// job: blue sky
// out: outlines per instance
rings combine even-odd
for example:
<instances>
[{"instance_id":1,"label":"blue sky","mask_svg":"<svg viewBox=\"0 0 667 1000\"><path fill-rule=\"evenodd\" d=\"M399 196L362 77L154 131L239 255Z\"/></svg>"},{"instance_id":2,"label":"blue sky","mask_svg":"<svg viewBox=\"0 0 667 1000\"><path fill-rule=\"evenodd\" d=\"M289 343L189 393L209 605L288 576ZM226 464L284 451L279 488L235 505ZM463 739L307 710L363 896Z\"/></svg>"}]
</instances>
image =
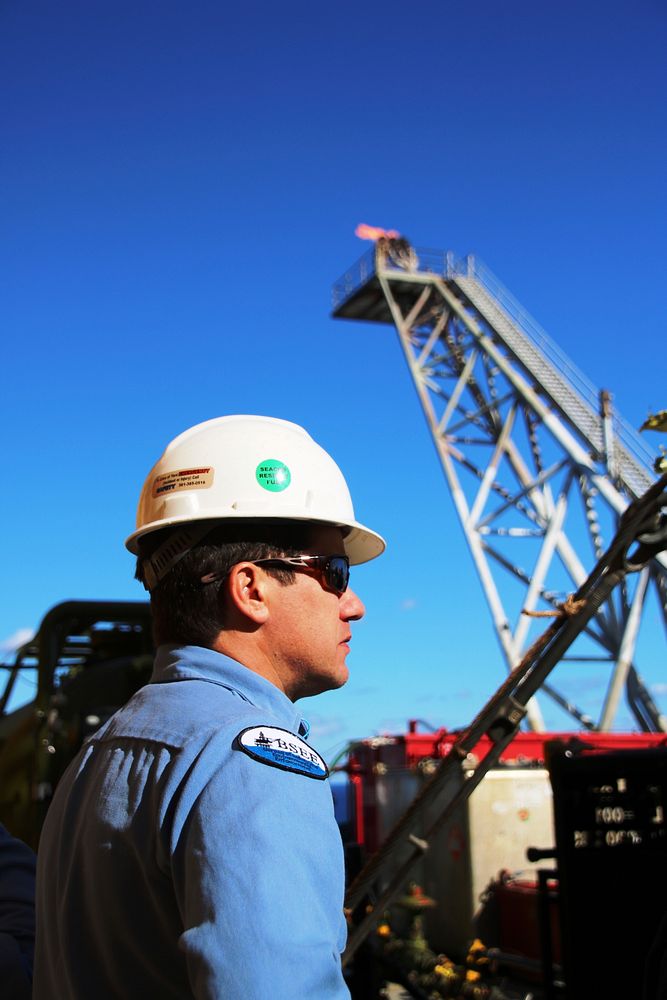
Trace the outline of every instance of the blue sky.
<instances>
[{"instance_id":1,"label":"blue sky","mask_svg":"<svg viewBox=\"0 0 667 1000\"><path fill-rule=\"evenodd\" d=\"M613 391L622 415L638 427L649 408L665 407L665 210L667 13L660 1L551 3L345 2L326 9L306 3L223 5L217 2L0 2L1 292L5 368L2 402L4 560L0 639L34 627L51 605L66 598L141 597L122 539L131 531L139 486L166 442L189 425L223 413L260 412L298 421L333 454L348 476L359 518L387 536L387 556L355 572L354 584L367 603L367 618L355 629L348 688L307 704L324 751L351 737L403 727L409 715L448 725L466 723L504 675L485 605L393 330L330 319L330 286L367 246L353 236L359 221L399 229L418 245L477 252L592 381ZM658 696L661 672L648 675Z\"/></svg>"}]
</instances>

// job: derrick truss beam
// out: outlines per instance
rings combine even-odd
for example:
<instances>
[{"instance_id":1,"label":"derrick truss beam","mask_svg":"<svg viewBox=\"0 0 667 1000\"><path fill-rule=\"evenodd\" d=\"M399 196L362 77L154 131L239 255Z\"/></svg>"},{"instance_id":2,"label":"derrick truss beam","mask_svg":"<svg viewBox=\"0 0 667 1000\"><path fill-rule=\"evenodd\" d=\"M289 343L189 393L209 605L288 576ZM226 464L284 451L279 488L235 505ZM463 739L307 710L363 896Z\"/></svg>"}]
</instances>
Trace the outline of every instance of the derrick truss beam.
<instances>
[{"instance_id":1,"label":"derrick truss beam","mask_svg":"<svg viewBox=\"0 0 667 1000\"><path fill-rule=\"evenodd\" d=\"M447 256L443 274L423 267L415 255L410 266L397 265L385 254L376 252L374 273L334 311L334 315L393 323L443 469L488 604L494 628L508 671L518 664L531 642L532 616L553 609L586 579L586 566L599 557L628 503L654 480L642 456L636 457L633 439L616 440L606 393L601 411L596 411L566 359L549 356L508 295L502 296L482 268L469 259L463 268ZM608 731L614 724L623 690L640 728L667 729L633 664L641 625L650 593L667 624L667 561L660 555L634 580L610 595L586 628L581 651L575 648L544 693L582 725ZM585 663L609 664L595 713L578 707L576 693L586 687ZM533 698L528 709L529 726L544 729L542 709Z\"/></svg>"}]
</instances>

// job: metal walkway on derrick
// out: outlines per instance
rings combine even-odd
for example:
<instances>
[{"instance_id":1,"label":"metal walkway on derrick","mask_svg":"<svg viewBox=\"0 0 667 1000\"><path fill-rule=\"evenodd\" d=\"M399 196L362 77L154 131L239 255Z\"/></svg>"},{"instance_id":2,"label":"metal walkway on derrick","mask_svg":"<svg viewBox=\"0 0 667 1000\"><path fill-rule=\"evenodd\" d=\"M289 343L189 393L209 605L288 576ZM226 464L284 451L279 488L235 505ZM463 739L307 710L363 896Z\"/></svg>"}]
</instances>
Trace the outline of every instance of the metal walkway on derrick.
<instances>
[{"instance_id":1,"label":"metal walkway on derrick","mask_svg":"<svg viewBox=\"0 0 667 1000\"><path fill-rule=\"evenodd\" d=\"M411 248L406 240L381 238L333 287L333 317L394 324L481 581L508 669L513 669L526 651L533 616L558 607L586 578L586 567L604 551L604 535L613 536L619 518L632 499L641 495L654 483L653 457L637 433L612 411L610 393L598 393L484 265L471 256L457 261L452 253ZM554 686L543 689L584 727L607 730L613 726L624 687L635 720L643 730L664 730L667 726L643 684L634 664L641 623L648 601L657 600L656 610L667 626L667 561L663 555L652 560L633 583L619 588L600 609L568 659L583 664L604 664L604 695L594 711L578 708L568 689L584 690L582 670L558 668ZM542 710L533 700L528 716L532 728L543 729Z\"/></svg>"}]
</instances>

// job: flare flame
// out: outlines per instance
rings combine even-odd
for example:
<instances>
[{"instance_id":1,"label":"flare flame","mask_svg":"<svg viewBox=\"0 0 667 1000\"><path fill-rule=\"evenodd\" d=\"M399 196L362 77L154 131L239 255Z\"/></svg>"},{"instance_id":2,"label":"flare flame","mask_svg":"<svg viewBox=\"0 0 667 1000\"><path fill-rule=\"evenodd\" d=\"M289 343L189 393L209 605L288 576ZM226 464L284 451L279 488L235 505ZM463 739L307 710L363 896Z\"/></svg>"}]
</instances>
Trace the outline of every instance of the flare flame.
<instances>
[{"instance_id":1,"label":"flare flame","mask_svg":"<svg viewBox=\"0 0 667 1000\"><path fill-rule=\"evenodd\" d=\"M381 238L395 239L400 237L399 231L394 230L386 230L380 227L371 226L362 222L355 228L355 234L358 238L376 241Z\"/></svg>"}]
</instances>

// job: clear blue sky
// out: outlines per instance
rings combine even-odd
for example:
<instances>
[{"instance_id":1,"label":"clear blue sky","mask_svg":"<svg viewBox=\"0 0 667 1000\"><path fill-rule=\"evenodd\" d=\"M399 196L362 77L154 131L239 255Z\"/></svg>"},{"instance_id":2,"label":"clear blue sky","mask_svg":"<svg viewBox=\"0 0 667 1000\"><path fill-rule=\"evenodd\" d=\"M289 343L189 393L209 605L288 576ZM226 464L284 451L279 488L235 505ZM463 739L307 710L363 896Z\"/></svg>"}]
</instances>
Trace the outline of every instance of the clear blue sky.
<instances>
[{"instance_id":1,"label":"clear blue sky","mask_svg":"<svg viewBox=\"0 0 667 1000\"><path fill-rule=\"evenodd\" d=\"M352 235L358 221L399 229L419 245L477 252L592 381L613 391L620 411L637 427L649 409L667 406L665 353L667 12L660 0L630 2L393 2L336 5L103 0L0 0L1 289L5 360L2 399L3 600L0 606L0 639L36 626L50 605L67 598L140 598L123 540L132 528L140 483L167 441L192 423L228 412L261 412L298 421L333 454L348 476L359 517L388 537L388 554L353 577L369 611L353 638L350 685L307 705L324 752L348 737L401 728L411 714L447 726L467 722L504 674L485 605L393 330L330 319L330 285L366 247Z\"/></svg>"}]
</instances>

